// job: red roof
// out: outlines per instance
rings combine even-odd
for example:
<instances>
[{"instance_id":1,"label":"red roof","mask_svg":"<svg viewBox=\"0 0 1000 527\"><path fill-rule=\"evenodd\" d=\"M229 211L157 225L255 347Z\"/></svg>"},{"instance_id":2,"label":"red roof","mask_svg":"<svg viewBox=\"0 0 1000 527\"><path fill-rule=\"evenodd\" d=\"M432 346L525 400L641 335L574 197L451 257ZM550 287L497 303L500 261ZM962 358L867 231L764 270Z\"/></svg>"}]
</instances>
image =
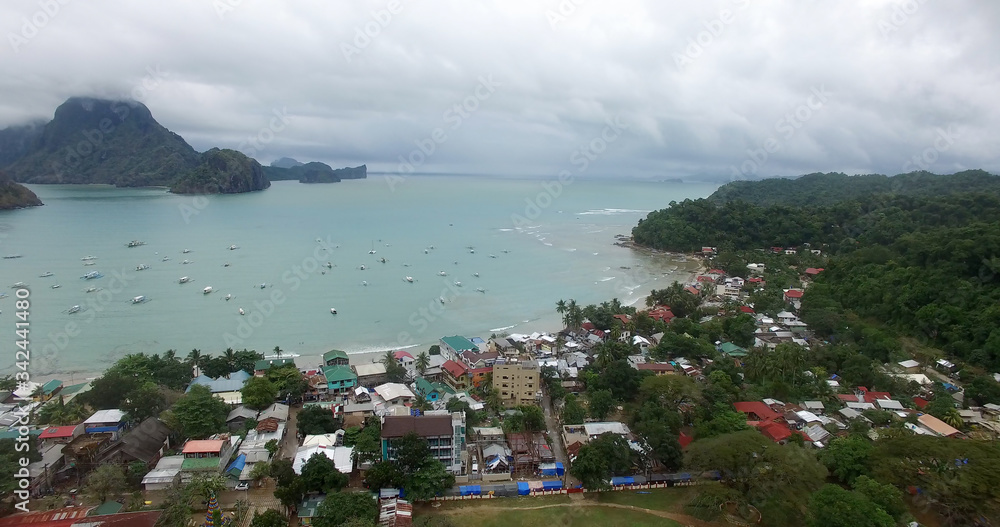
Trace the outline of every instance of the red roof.
<instances>
[{"instance_id":1,"label":"red roof","mask_svg":"<svg viewBox=\"0 0 1000 527\"><path fill-rule=\"evenodd\" d=\"M591 331L589 330L594 330L595 328L594 324L590 322L584 322L581 327L586 330Z\"/></svg>"},{"instance_id":2,"label":"red roof","mask_svg":"<svg viewBox=\"0 0 1000 527\"><path fill-rule=\"evenodd\" d=\"M716 282L716 278L709 276L703 275L697 277L697 281L702 282L707 282L714 283Z\"/></svg>"},{"instance_id":3,"label":"red roof","mask_svg":"<svg viewBox=\"0 0 1000 527\"><path fill-rule=\"evenodd\" d=\"M749 278L747 281L751 283L761 283L763 282L763 278L757 277L752 277L754 278Z\"/></svg>"},{"instance_id":4,"label":"red roof","mask_svg":"<svg viewBox=\"0 0 1000 527\"><path fill-rule=\"evenodd\" d=\"M6 527L9 526L32 525L39 527L68 527L74 523L85 518L88 511L95 507L64 507L66 508L55 509L44 511L34 511L26 513L22 513L0 518L0 526Z\"/></svg>"},{"instance_id":5,"label":"red roof","mask_svg":"<svg viewBox=\"0 0 1000 527\"><path fill-rule=\"evenodd\" d=\"M457 378L466 375L469 371L466 365L453 360L448 360L441 366L443 370L449 373L452 377Z\"/></svg>"},{"instance_id":6,"label":"red roof","mask_svg":"<svg viewBox=\"0 0 1000 527\"><path fill-rule=\"evenodd\" d=\"M687 435L683 432L680 432L679 436L678 441L683 450L685 448L693 441L693 437Z\"/></svg>"},{"instance_id":7,"label":"red roof","mask_svg":"<svg viewBox=\"0 0 1000 527\"><path fill-rule=\"evenodd\" d=\"M760 431L767 437L776 442L779 442L789 438L792 434L791 430L783 423L770 422L760 427Z\"/></svg>"},{"instance_id":8,"label":"red roof","mask_svg":"<svg viewBox=\"0 0 1000 527\"><path fill-rule=\"evenodd\" d=\"M758 421L769 421L778 418L780 415L761 401L751 401L749 402L737 402L733 404L734 408L739 412L747 414L752 414L756 416Z\"/></svg>"},{"instance_id":9,"label":"red roof","mask_svg":"<svg viewBox=\"0 0 1000 527\"><path fill-rule=\"evenodd\" d=\"M74 431L77 425L70 425L66 426L48 427L39 435L39 439L62 438L67 438L72 437Z\"/></svg>"},{"instance_id":10,"label":"red roof","mask_svg":"<svg viewBox=\"0 0 1000 527\"><path fill-rule=\"evenodd\" d=\"M594 329L592 333L601 338L603 338L607 335L606 334L603 330L598 329Z\"/></svg>"},{"instance_id":11,"label":"red roof","mask_svg":"<svg viewBox=\"0 0 1000 527\"><path fill-rule=\"evenodd\" d=\"M692 286L687 286L683 289L690 293L695 295L699 295L700 291L696 288Z\"/></svg>"},{"instance_id":12,"label":"red roof","mask_svg":"<svg viewBox=\"0 0 1000 527\"><path fill-rule=\"evenodd\" d=\"M811 275L816 275L825 270L822 268L807 268L805 271L806 274Z\"/></svg>"},{"instance_id":13,"label":"red roof","mask_svg":"<svg viewBox=\"0 0 1000 527\"><path fill-rule=\"evenodd\" d=\"M924 409L929 403L929 401L921 397L913 397L913 401L915 405L919 409Z\"/></svg>"},{"instance_id":14,"label":"red roof","mask_svg":"<svg viewBox=\"0 0 1000 527\"><path fill-rule=\"evenodd\" d=\"M621 314L617 314L613 316L615 318L622 322L623 324L627 324L629 322L629 318L627 315Z\"/></svg>"},{"instance_id":15,"label":"red roof","mask_svg":"<svg viewBox=\"0 0 1000 527\"><path fill-rule=\"evenodd\" d=\"M727 274L723 271L719 269L712 269L707 272L707 274L713 275L712 274L724 275Z\"/></svg>"},{"instance_id":16,"label":"red roof","mask_svg":"<svg viewBox=\"0 0 1000 527\"><path fill-rule=\"evenodd\" d=\"M217 454L221 452L225 443L225 440L189 440L184 445L182 452L183 454L194 453L215 453Z\"/></svg>"},{"instance_id":17,"label":"red roof","mask_svg":"<svg viewBox=\"0 0 1000 527\"><path fill-rule=\"evenodd\" d=\"M748 306L740 306L740 308L739 308L742 313L755 314L754 310Z\"/></svg>"},{"instance_id":18,"label":"red roof","mask_svg":"<svg viewBox=\"0 0 1000 527\"><path fill-rule=\"evenodd\" d=\"M414 359L414 357L409 353L407 351L399 350L400 351L395 351L393 355L396 360L399 360L405 357L406 358Z\"/></svg>"},{"instance_id":19,"label":"red roof","mask_svg":"<svg viewBox=\"0 0 1000 527\"><path fill-rule=\"evenodd\" d=\"M875 401L880 399L885 400L889 400L893 398L889 392L881 392L869 391L866 387L858 387L858 391L861 395L859 396L855 394L838 394L837 396L840 400L848 402L865 402L874 404Z\"/></svg>"},{"instance_id":20,"label":"red roof","mask_svg":"<svg viewBox=\"0 0 1000 527\"><path fill-rule=\"evenodd\" d=\"M784 249L781 247L773 246L775 247L771 247L772 252L778 253L783 252Z\"/></svg>"},{"instance_id":21,"label":"red roof","mask_svg":"<svg viewBox=\"0 0 1000 527\"><path fill-rule=\"evenodd\" d=\"M669 364L661 363L641 363L636 366L639 371L667 372L674 372L674 367Z\"/></svg>"},{"instance_id":22,"label":"red roof","mask_svg":"<svg viewBox=\"0 0 1000 527\"><path fill-rule=\"evenodd\" d=\"M803 296L803 292L804 291L791 289L785 292L784 295L787 298L800 298Z\"/></svg>"},{"instance_id":23,"label":"red roof","mask_svg":"<svg viewBox=\"0 0 1000 527\"><path fill-rule=\"evenodd\" d=\"M669 307L663 306L658 306L648 313L650 317L656 320L670 322L675 316L672 312Z\"/></svg>"}]
</instances>

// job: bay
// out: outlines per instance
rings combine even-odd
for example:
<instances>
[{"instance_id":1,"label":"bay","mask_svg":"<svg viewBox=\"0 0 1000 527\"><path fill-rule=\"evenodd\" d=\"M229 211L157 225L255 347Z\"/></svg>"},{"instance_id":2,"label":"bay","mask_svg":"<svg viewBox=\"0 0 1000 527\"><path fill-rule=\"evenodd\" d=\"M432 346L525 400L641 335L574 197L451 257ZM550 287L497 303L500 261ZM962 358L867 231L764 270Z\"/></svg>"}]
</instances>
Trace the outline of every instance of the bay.
<instances>
[{"instance_id":1,"label":"bay","mask_svg":"<svg viewBox=\"0 0 1000 527\"><path fill-rule=\"evenodd\" d=\"M562 187L542 180L471 176L373 176L368 179L313 185L277 181L266 191L238 195L178 196L157 188L119 189L103 186L31 186L46 206L0 213L0 255L22 254L21 258L0 260L1 326L13 350L15 314L14 282L28 283L32 372L36 375L94 373L132 352L160 353L173 348L182 356L195 348L214 355L230 347L314 355L336 347L354 353L426 347L445 335L488 336L496 332L526 332L559 329L556 300L573 298L583 305L618 298L625 303L639 302L649 290L687 279L691 264L612 245L616 234L625 234L650 211L667 206L670 201L709 196L716 184L580 179ZM14 362L13 351L0 358L0 364L9 372ZM104 277L88 281L80 277L95 269ZM93 266L83 266L85 256L97 256ZM131 239L147 242L139 247L125 247ZM142 294L148 301L133 305L131 299Z\"/></svg>"}]
</instances>

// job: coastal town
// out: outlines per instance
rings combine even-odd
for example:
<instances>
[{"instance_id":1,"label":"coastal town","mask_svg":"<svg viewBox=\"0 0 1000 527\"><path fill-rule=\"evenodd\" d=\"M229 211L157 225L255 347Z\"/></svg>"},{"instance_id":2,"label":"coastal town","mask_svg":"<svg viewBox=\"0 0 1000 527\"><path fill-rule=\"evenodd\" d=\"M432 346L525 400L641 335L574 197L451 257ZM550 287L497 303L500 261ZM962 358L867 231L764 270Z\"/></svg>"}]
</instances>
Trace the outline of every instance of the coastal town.
<instances>
[{"instance_id":1,"label":"coastal town","mask_svg":"<svg viewBox=\"0 0 1000 527\"><path fill-rule=\"evenodd\" d=\"M146 364L128 375L149 375L153 385L112 394L101 380L72 384L56 379L0 393L0 444L27 441L34 456L18 492L7 493L7 506L30 499L32 508L0 519L0 525L69 526L96 515L108 525L250 525L267 515L277 515L281 525L330 525L324 518L342 496L361 496L378 526L411 526L423 503L657 489L701 485L731 477L711 467L680 462L692 445L723 433L752 430L768 441L822 451L838 440L877 439L881 430L904 429L917 436L994 439L1000 434L1000 405L968 403L957 372L962 367L945 359L903 360L878 365L878 374L893 381L896 391L857 384L858 373L804 367L802 355L826 346L799 317L803 293L825 269L797 264L823 261L822 251L806 247L761 249L761 262L747 263L738 273L713 267L717 248L705 247L696 255L705 266L690 282L652 293L640 311L616 301L586 307L563 301L556 304L565 328L551 333L444 336L427 350L391 350L373 362L333 348L318 360L277 349L270 355L229 350L221 368L208 357L162 357L180 366L181 380L164 382L146 361L129 356L109 371L131 371L127 363ZM786 400L755 396L750 386L773 374L785 386ZM134 397L148 388L160 411L136 416ZM668 408L679 417L646 418L645 409ZM625 460L615 466L594 464L596 455ZM747 513L725 512L719 520L744 521ZM774 298L762 307L765 290ZM785 279L777 290L769 281ZM219 414L207 424L205 414Z\"/></svg>"}]
</instances>

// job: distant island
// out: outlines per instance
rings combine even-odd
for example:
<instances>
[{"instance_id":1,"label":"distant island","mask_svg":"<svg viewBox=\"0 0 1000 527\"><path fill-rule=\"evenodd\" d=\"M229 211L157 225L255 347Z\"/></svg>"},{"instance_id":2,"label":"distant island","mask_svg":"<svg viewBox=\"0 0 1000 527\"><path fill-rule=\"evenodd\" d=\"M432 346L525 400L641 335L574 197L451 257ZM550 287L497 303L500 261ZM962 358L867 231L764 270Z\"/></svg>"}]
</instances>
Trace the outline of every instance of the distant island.
<instances>
[{"instance_id":1,"label":"distant island","mask_svg":"<svg viewBox=\"0 0 1000 527\"><path fill-rule=\"evenodd\" d=\"M302 183L332 183L339 182L344 179L365 179L367 175L367 165L335 169L324 163L318 162L302 163L292 158L284 157L272 162L270 166L264 168L264 172L271 181L284 180L297 180Z\"/></svg>"},{"instance_id":2,"label":"distant island","mask_svg":"<svg viewBox=\"0 0 1000 527\"><path fill-rule=\"evenodd\" d=\"M46 123L10 127L0 132L0 161L14 181L37 184L109 184L121 187L164 186L177 193L239 193L266 189L270 185L258 162L237 151L213 149L203 153L196 152L182 137L159 124L145 105L135 101L118 101L74 96L58 107L52 120Z\"/></svg>"}]
</instances>

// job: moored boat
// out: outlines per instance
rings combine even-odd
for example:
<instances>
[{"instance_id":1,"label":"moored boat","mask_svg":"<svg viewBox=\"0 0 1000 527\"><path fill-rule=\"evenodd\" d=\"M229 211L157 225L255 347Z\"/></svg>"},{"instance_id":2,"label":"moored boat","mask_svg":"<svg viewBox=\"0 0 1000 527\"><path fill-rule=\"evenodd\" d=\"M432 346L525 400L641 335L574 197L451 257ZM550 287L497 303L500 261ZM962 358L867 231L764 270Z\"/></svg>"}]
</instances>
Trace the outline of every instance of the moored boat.
<instances>
[{"instance_id":1,"label":"moored boat","mask_svg":"<svg viewBox=\"0 0 1000 527\"><path fill-rule=\"evenodd\" d=\"M69 314L73 314L78 312L82 309L80 305L75 305L68 309L67 313Z\"/></svg>"},{"instance_id":2,"label":"moored boat","mask_svg":"<svg viewBox=\"0 0 1000 527\"><path fill-rule=\"evenodd\" d=\"M45 272L38 276L42 278L54 276L52 272Z\"/></svg>"},{"instance_id":3,"label":"moored boat","mask_svg":"<svg viewBox=\"0 0 1000 527\"><path fill-rule=\"evenodd\" d=\"M208 286L203 289L203 294L210 294L213 290L214 289L210 286Z\"/></svg>"},{"instance_id":4,"label":"moored boat","mask_svg":"<svg viewBox=\"0 0 1000 527\"><path fill-rule=\"evenodd\" d=\"M134 297L133 297L131 301L132 304L137 304L145 302L147 300L145 296L141 295L138 296Z\"/></svg>"},{"instance_id":5,"label":"moored boat","mask_svg":"<svg viewBox=\"0 0 1000 527\"><path fill-rule=\"evenodd\" d=\"M88 280L97 279L103 277L103 276L100 272L96 271L91 271L81 277L83 279Z\"/></svg>"},{"instance_id":6,"label":"moored boat","mask_svg":"<svg viewBox=\"0 0 1000 527\"><path fill-rule=\"evenodd\" d=\"M182 276L178 281L179 284L189 283L190 279L188 276Z\"/></svg>"}]
</instances>

